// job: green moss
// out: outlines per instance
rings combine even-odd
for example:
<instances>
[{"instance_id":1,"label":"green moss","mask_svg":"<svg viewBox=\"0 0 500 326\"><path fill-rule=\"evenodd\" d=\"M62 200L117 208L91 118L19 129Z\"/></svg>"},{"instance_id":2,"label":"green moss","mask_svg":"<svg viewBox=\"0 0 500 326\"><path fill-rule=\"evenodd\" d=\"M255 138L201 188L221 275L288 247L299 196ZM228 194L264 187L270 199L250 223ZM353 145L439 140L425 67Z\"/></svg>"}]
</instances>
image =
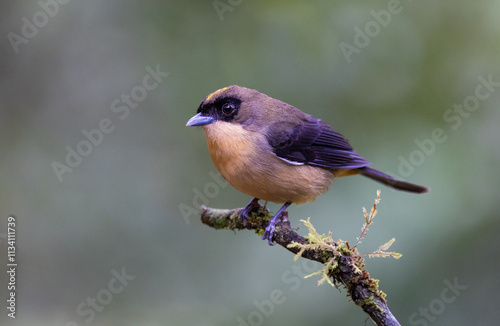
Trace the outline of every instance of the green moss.
<instances>
[{"instance_id":1,"label":"green moss","mask_svg":"<svg viewBox=\"0 0 500 326\"><path fill-rule=\"evenodd\" d=\"M374 295L372 295L368 297L357 301L356 304L362 307L367 308L365 307L370 307L371 309L375 309L379 311L380 312L384 312L384 310L376 303L374 299Z\"/></svg>"},{"instance_id":2,"label":"green moss","mask_svg":"<svg viewBox=\"0 0 500 326\"><path fill-rule=\"evenodd\" d=\"M258 229L254 232L259 236L262 236L264 234L265 230L261 228L262 229Z\"/></svg>"},{"instance_id":3,"label":"green moss","mask_svg":"<svg viewBox=\"0 0 500 326\"><path fill-rule=\"evenodd\" d=\"M217 216L213 216L216 214L214 212L214 215L210 216L210 225L214 227L216 229L225 229L229 227L229 221L225 219L217 218Z\"/></svg>"}]
</instances>

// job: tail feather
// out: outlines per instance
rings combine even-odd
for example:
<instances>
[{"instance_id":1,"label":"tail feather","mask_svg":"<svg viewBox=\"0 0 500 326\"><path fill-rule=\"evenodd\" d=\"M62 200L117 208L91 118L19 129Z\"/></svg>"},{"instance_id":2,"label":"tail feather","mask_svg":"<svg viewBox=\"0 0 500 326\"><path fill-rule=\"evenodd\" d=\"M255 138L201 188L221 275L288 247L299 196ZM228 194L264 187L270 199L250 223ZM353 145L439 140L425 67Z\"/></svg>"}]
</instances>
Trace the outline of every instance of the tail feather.
<instances>
[{"instance_id":1,"label":"tail feather","mask_svg":"<svg viewBox=\"0 0 500 326\"><path fill-rule=\"evenodd\" d=\"M425 193L429 191L429 189L425 187L418 185L398 180L392 177L377 170L373 169L369 167L358 168L361 174L376 181L396 189L410 192L415 193Z\"/></svg>"}]
</instances>

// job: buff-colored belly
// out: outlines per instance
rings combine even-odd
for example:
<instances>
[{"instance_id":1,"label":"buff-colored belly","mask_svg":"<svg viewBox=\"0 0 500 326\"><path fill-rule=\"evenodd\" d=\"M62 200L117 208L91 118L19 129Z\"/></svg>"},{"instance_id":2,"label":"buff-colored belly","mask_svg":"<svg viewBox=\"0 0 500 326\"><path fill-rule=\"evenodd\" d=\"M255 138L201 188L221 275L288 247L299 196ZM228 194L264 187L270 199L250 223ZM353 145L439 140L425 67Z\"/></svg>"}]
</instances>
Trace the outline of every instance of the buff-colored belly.
<instances>
[{"instance_id":1,"label":"buff-colored belly","mask_svg":"<svg viewBox=\"0 0 500 326\"><path fill-rule=\"evenodd\" d=\"M238 190L253 197L278 203L291 202L298 204L312 201L327 190L334 177L334 171L306 165L294 165L281 160L272 152L262 134L248 131L238 125L224 122L216 122L204 127L210 154L216 167L224 178L234 187Z\"/></svg>"}]
</instances>

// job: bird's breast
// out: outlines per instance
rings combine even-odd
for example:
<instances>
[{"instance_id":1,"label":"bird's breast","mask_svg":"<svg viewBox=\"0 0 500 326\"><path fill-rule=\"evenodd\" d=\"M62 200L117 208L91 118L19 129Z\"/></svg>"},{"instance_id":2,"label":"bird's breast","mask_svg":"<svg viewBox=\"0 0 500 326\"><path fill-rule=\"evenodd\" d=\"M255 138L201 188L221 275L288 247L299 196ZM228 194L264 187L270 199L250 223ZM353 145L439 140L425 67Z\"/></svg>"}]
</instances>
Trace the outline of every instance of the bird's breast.
<instances>
[{"instance_id":1,"label":"bird's breast","mask_svg":"<svg viewBox=\"0 0 500 326\"><path fill-rule=\"evenodd\" d=\"M334 176L334 171L306 165L293 165L282 160L274 154L263 133L247 130L238 124L218 121L203 127L211 157L216 167L224 178L234 187L240 191L253 197L278 203L283 203L288 201L298 204L312 201L327 190Z\"/></svg>"},{"instance_id":2,"label":"bird's breast","mask_svg":"<svg viewBox=\"0 0 500 326\"><path fill-rule=\"evenodd\" d=\"M215 165L224 177L228 180L237 176L250 166L256 151L259 149L255 137L257 136L241 127L240 125L217 121L217 122L204 126L204 130L210 155Z\"/></svg>"}]
</instances>

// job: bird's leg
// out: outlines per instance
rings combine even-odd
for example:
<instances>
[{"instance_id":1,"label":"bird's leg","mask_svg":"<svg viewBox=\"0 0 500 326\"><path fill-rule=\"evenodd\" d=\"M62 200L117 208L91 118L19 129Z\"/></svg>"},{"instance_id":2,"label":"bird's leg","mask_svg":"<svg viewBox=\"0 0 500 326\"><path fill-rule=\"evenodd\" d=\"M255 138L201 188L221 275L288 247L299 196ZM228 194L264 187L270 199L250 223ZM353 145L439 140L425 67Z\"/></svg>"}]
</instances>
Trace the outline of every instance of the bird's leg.
<instances>
[{"instance_id":1,"label":"bird's leg","mask_svg":"<svg viewBox=\"0 0 500 326\"><path fill-rule=\"evenodd\" d=\"M262 206L258 203L259 199L257 198L253 198L241 211L238 217L243 224L245 225L245 221L248 217L249 219L249 213L255 209L260 209L261 207Z\"/></svg>"},{"instance_id":2,"label":"bird's leg","mask_svg":"<svg viewBox=\"0 0 500 326\"><path fill-rule=\"evenodd\" d=\"M282 214L291 204L291 202L286 202L279 210L274 216L271 220L269 220L268 224L262 237L263 240L268 240L269 245L273 245L273 241L272 240L275 228L275 226L278 222L278 221L282 219Z\"/></svg>"}]
</instances>

